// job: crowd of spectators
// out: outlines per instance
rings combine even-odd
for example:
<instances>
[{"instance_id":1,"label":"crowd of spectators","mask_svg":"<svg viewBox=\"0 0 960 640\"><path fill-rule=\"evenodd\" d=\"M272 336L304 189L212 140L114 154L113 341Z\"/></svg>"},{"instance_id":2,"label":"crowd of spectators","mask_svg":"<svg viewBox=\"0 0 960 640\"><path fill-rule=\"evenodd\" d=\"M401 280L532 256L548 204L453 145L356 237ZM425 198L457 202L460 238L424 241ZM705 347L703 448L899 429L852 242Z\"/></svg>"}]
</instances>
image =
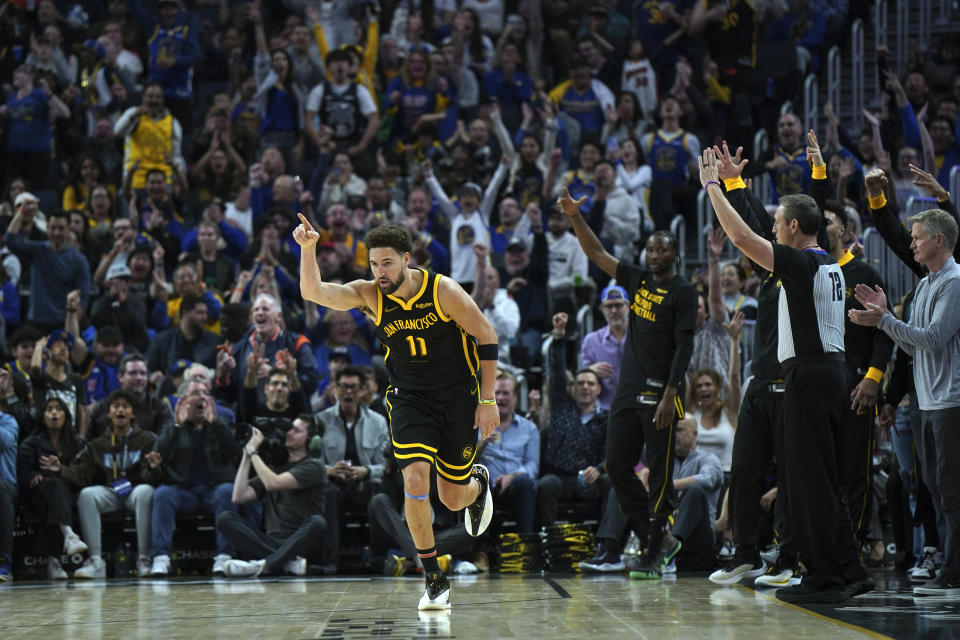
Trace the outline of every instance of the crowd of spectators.
<instances>
[{"instance_id":1,"label":"crowd of spectators","mask_svg":"<svg viewBox=\"0 0 960 640\"><path fill-rule=\"evenodd\" d=\"M764 204L811 187L800 117L779 110L787 99L798 105L802 79L867 11L866 2L463 0L284 0L280 2L153 0L7 0L0 4L0 127L7 152L0 155L0 332L6 349L0 385L0 578L9 578L16 507L40 520L36 551L50 558L48 576L63 577L59 554L89 551L81 576L103 576L98 513L127 507L136 514L142 574L168 575L175 513L205 509L218 521L214 571L237 575L284 571L302 574L311 538L325 538L322 562L337 564L341 513L350 508L372 508L371 525L391 503L370 498L394 483L384 393L387 384L374 328L360 311L334 312L302 300L298 284L299 248L290 235L301 212L321 234L317 260L324 280L342 282L370 275L363 235L377 224L403 224L415 238L410 262L450 276L466 288L497 331L503 374L495 386L502 427L479 447L496 492L523 532L553 522L559 501L586 500L612 519L603 427L618 379L631 295L589 263L554 200L566 188L612 256L640 264L645 240L681 214L696 237L697 155L722 140L747 147L760 127L770 130L771 150L746 164L743 179L771 178ZM823 150L832 196L846 221L843 245L860 254L862 229L875 223L863 177L877 167L885 172L887 200L894 206L914 194L949 201L947 177L960 160L960 56L955 42L945 37L913 49L907 67L893 70L880 50L883 99L865 110L867 129L855 131L827 104ZM731 540L721 488L729 474L739 397L749 371L757 280L746 258L720 263L725 242L716 234L707 241L711 259L686 273L701 293L696 342L687 383L691 423L679 429L677 451L715 453L709 472L674 478L678 487L697 486L698 510L721 545ZM632 523L607 523L610 534L595 566L613 565ZM580 307L589 305L602 328L587 335L574 319ZM271 459L257 454L262 440L280 451ZM74 532L72 505L78 500L82 535ZM528 397L520 398L519 374L531 383ZM777 492L769 485L762 501L768 510ZM407 541L394 540L383 551L406 549ZM274 497L276 492L294 492L292 503Z\"/></svg>"}]
</instances>

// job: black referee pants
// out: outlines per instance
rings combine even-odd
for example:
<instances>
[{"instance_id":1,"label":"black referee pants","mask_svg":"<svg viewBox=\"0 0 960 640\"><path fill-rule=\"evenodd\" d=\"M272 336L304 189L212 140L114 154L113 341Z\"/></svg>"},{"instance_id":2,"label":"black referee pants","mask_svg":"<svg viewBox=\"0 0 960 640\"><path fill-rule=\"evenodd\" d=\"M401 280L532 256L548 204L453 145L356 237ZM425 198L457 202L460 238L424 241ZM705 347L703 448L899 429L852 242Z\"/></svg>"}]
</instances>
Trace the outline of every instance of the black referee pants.
<instances>
[{"instance_id":1,"label":"black referee pants","mask_svg":"<svg viewBox=\"0 0 960 640\"><path fill-rule=\"evenodd\" d=\"M866 540L870 525L872 490L872 463L875 434L874 422L877 410L872 406L860 413L851 408L849 393L844 403L841 431L841 444L838 452L839 470L844 496L844 501L848 507L854 538L859 542ZM849 389L850 393L856 387L855 383Z\"/></svg>"},{"instance_id":2,"label":"black referee pants","mask_svg":"<svg viewBox=\"0 0 960 640\"><path fill-rule=\"evenodd\" d=\"M654 424L655 406L613 408L609 417L607 437L607 471L614 485L620 509L626 516L647 516L665 520L674 510L674 493L672 480L673 466L673 442L676 419L667 429L657 430ZM641 457L646 446L645 461L650 470L649 479L649 497L634 470Z\"/></svg>"},{"instance_id":3,"label":"black referee pants","mask_svg":"<svg viewBox=\"0 0 960 640\"><path fill-rule=\"evenodd\" d=\"M838 589L867 576L859 561L858 550L853 538L848 509L843 500L843 492L838 471L838 450L842 445L842 424L844 404L849 402L847 375L842 363L830 358L798 359L788 367L783 404L784 453L781 477L785 479L790 501L790 521L799 555L810 572L803 582L815 589Z\"/></svg>"},{"instance_id":4,"label":"black referee pants","mask_svg":"<svg viewBox=\"0 0 960 640\"><path fill-rule=\"evenodd\" d=\"M788 489L782 474L782 416L783 394L755 394L748 391L741 404L733 449L728 505L730 511L734 537L738 550L742 549L755 559L759 557L761 505L759 500L768 488L763 481L768 475L776 453L778 462L777 473L776 525L781 551L788 554L795 553L789 531L788 518Z\"/></svg>"}]
</instances>

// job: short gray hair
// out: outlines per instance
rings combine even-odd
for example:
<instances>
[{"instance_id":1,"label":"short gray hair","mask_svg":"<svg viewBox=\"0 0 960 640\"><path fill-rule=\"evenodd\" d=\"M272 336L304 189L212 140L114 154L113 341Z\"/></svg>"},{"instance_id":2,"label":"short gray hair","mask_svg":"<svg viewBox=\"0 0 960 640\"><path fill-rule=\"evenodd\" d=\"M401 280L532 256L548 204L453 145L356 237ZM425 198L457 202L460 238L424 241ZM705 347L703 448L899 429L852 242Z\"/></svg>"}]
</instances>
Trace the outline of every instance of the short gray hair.
<instances>
[{"instance_id":1,"label":"short gray hair","mask_svg":"<svg viewBox=\"0 0 960 640\"><path fill-rule=\"evenodd\" d=\"M943 234L945 241L946 248L952 252L956 245L958 237L958 224L951 214L941 209L933 209L920 212L908 218L909 223L920 223L928 234L933 237L939 234Z\"/></svg>"},{"instance_id":2,"label":"short gray hair","mask_svg":"<svg viewBox=\"0 0 960 640\"><path fill-rule=\"evenodd\" d=\"M265 298L269 302L272 309L275 313L282 314L283 310L280 301L274 296L268 293L260 293L255 297L253 302L254 306L258 303L261 298Z\"/></svg>"}]
</instances>

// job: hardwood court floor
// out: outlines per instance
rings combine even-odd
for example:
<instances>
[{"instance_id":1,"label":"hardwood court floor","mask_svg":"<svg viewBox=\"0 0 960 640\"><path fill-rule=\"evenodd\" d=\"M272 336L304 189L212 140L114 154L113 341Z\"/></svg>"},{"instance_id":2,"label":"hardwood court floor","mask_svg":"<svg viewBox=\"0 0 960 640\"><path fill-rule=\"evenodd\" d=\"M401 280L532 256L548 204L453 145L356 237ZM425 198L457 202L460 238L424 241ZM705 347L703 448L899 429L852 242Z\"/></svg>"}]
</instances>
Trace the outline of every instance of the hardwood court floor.
<instances>
[{"instance_id":1,"label":"hardwood court floor","mask_svg":"<svg viewBox=\"0 0 960 640\"><path fill-rule=\"evenodd\" d=\"M655 640L713 638L734 640L828 638L947 638L960 630L960 612L956 603L914 600L896 578L879 574L879 592L852 600L840 607L823 607L810 611L776 601L771 592L762 593L743 587L717 587L700 576L668 578L661 582L632 581L622 576L505 576L453 577L453 611L419 616L415 606L424 588L421 578L333 578L226 580L217 579L125 580L58 583L18 583L0 587L0 638L153 639L180 638L551 638L651 638Z\"/></svg>"}]
</instances>

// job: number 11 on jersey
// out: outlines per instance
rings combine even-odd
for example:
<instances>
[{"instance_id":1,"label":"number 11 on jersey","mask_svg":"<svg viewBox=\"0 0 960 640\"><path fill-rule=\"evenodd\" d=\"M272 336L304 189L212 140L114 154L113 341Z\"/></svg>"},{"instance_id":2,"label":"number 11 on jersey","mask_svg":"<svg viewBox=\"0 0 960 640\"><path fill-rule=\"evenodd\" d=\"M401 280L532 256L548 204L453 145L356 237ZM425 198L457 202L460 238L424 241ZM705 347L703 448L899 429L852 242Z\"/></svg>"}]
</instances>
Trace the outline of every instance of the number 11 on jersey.
<instances>
[{"instance_id":1,"label":"number 11 on jersey","mask_svg":"<svg viewBox=\"0 0 960 640\"><path fill-rule=\"evenodd\" d=\"M409 345L410 351L410 356L414 357L418 356L425 357L427 354L425 339L421 337L415 337L407 335L406 339ZM419 355L418 352L418 346L419 348Z\"/></svg>"}]
</instances>

